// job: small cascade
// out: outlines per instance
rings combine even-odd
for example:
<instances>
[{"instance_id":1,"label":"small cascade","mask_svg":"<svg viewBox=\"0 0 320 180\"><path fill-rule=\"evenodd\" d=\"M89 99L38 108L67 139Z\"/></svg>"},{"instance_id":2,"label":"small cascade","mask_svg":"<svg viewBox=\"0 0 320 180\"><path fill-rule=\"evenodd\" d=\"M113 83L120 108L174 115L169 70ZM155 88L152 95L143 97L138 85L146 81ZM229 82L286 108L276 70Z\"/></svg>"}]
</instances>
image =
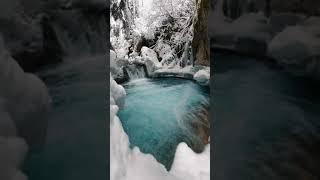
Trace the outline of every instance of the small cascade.
<instances>
[{"instance_id":1,"label":"small cascade","mask_svg":"<svg viewBox=\"0 0 320 180\"><path fill-rule=\"evenodd\" d=\"M143 65L131 64L132 65L128 65L124 68L126 72L129 77L130 80L137 79L145 78L146 77L146 73L145 68Z\"/></svg>"}]
</instances>

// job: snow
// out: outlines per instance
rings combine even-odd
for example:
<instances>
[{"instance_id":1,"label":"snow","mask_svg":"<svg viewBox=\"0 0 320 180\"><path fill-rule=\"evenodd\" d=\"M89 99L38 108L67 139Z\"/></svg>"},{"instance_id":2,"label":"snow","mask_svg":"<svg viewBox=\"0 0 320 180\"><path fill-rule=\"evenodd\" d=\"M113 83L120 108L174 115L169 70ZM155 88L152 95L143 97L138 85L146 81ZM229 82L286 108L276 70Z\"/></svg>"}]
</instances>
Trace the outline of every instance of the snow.
<instances>
[{"instance_id":1,"label":"snow","mask_svg":"<svg viewBox=\"0 0 320 180\"><path fill-rule=\"evenodd\" d=\"M209 85L210 81L210 68L205 68L207 69L199 70L199 71L195 73L194 77L194 81L195 79L199 84L204 85Z\"/></svg>"},{"instance_id":2,"label":"snow","mask_svg":"<svg viewBox=\"0 0 320 180\"><path fill-rule=\"evenodd\" d=\"M111 180L143 180L141 179L155 180L209 180L210 168L210 144L206 147L204 152L200 154L195 153L184 143L180 144L177 149L174 161L171 171L167 171L163 165L156 161L156 160L151 154L143 154L136 146L132 149L129 148L129 140L127 135L124 131L120 120L117 115L119 109L118 105L122 106L124 102L119 103L119 99L123 99L125 96L124 88L116 83L111 76L110 81L110 153L110 173Z\"/></svg>"},{"instance_id":3,"label":"snow","mask_svg":"<svg viewBox=\"0 0 320 180\"><path fill-rule=\"evenodd\" d=\"M162 66L157 57L157 55L155 51L149 48L144 46L141 50L141 56L140 60L145 64L149 75L152 75L154 71L162 67Z\"/></svg>"},{"instance_id":4,"label":"snow","mask_svg":"<svg viewBox=\"0 0 320 180\"><path fill-rule=\"evenodd\" d=\"M203 180L210 179L210 161L207 159L210 159L210 144L206 145L205 149L201 154L197 154L190 149L186 143L180 143L178 147L177 148L175 158L171 169L170 172L183 179L192 179Z\"/></svg>"}]
</instances>

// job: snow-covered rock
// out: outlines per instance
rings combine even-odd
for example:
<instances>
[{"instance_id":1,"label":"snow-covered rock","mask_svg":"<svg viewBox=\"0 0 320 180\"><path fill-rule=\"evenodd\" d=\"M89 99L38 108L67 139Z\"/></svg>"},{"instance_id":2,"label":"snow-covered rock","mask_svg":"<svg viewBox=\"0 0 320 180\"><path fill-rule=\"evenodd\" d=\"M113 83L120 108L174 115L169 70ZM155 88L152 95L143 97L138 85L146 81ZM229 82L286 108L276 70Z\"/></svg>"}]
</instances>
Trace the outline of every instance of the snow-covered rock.
<instances>
[{"instance_id":1,"label":"snow-covered rock","mask_svg":"<svg viewBox=\"0 0 320 180\"><path fill-rule=\"evenodd\" d=\"M209 85L210 81L210 69L209 67L204 69L197 71L199 72L196 72L194 76L194 80L196 80L199 84L204 85Z\"/></svg>"},{"instance_id":2,"label":"snow-covered rock","mask_svg":"<svg viewBox=\"0 0 320 180\"><path fill-rule=\"evenodd\" d=\"M158 59L155 51L147 47L142 47L141 51L141 55L148 72L148 75L152 76L153 72L158 69L161 68L161 64Z\"/></svg>"},{"instance_id":3,"label":"snow-covered rock","mask_svg":"<svg viewBox=\"0 0 320 180\"><path fill-rule=\"evenodd\" d=\"M122 107L124 106L125 97L126 93L124 89L121 85L118 85L114 79L113 80L112 75L110 75L110 97L111 97L113 102L115 102L115 106L116 105L121 108Z\"/></svg>"}]
</instances>

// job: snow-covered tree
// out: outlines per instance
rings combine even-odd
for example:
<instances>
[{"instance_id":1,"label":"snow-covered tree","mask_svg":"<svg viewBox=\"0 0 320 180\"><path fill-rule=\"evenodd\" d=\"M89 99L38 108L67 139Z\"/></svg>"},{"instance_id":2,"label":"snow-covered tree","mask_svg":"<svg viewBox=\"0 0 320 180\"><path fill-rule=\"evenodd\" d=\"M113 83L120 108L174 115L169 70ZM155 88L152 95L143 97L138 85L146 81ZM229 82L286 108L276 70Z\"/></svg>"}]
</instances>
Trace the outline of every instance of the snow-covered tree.
<instances>
[{"instance_id":1,"label":"snow-covered tree","mask_svg":"<svg viewBox=\"0 0 320 180\"><path fill-rule=\"evenodd\" d=\"M184 66L193 64L193 50L192 46L194 38L194 24L199 22L194 19L198 17L197 0L112 0L111 3L111 29L111 42L112 46L119 52L121 52L121 57L124 57L122 53L134 53L138 54L142 46L148 46L156 51L162 64L169 67L178 66L184 67Z\"/></svg>"}]
</instances>

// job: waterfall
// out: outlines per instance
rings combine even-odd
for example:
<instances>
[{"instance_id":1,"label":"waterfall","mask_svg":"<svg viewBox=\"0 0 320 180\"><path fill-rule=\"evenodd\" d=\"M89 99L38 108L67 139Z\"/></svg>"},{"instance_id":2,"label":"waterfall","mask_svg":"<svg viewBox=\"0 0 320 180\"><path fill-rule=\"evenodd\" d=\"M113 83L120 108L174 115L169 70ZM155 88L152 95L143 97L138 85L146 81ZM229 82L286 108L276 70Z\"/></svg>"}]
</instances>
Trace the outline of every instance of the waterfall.
<instances>
[{"instance_id":1,"label":"waterfall","mask_svg":"<svg viewBox=\"0 0 320 180\"><path fill-rule=\"evenodd\" d=\"M131 64L132 65L128 65L124 68L126 72L130 79L130 80L137 79L145 78L146 77L146 73L145 68L143 65Z\"/></svg>"}]
</instances>

